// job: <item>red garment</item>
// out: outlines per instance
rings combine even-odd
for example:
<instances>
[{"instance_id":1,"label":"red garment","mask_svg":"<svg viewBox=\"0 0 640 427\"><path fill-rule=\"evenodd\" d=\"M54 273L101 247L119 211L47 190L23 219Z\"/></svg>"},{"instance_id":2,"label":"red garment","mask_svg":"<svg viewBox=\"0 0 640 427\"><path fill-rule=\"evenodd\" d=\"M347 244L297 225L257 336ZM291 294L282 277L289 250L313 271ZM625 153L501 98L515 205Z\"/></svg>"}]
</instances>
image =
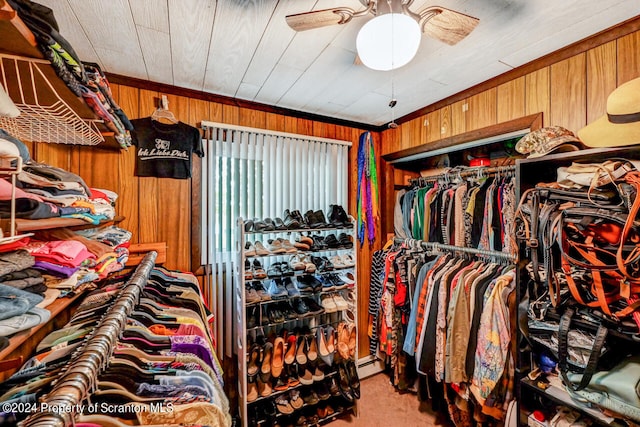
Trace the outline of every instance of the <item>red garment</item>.
<instances>
[{"instance_id":1,"label":"red garment","mask_svg":"<svg viewBox=\"0 0 640 427\"><path fill-rule=\"evenodd\" d=\"M191 324L181 324L177 329L173 328L168 328L165 326L160 324L156 324L149 327L149 330L156 335L170 336L179 335L183 336L186 335L196 335L206 339L207 338L201 328L195 325Z\"/></svg>"},{"instance_id":2,"label":"red garment","mask_svg":"<svg viewBox=\"0 0 640 427\"><path fill-rule=\"evenodd\" d=\"M3 253L17 250L25 247L30 242L30 238L28 237L23 237L23 238L17 241L10 243L4 244L0 244L0 253Z\"/></svg>"},{"instance_id":3,"label":"red garment","mask_svg":"<svg viewBox=\"0 0 640 427\"><path fill-rule=\"evenodd\" d=\"M109 201L107 194L99 190L92 188L91 189L90 188L91 192L92 193L90 199L92 200L99 199L103 199Z\"/></svg>"}]
</instances>

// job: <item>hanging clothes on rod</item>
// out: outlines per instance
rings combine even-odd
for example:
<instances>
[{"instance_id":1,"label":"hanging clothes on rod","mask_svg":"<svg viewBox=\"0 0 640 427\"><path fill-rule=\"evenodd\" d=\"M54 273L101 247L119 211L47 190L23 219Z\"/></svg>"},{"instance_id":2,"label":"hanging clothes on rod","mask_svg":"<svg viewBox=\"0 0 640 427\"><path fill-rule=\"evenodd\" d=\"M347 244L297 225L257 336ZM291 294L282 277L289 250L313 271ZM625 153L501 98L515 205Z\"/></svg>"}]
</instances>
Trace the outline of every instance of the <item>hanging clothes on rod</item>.
<instances>
[{"instance_id":1,"label":"hanging clothes on rod","mask_svg":"<svg viewBox=\"0 0 640 427\"><path fill-rule=\"evenodd\" d=\"M509 253L517 253L517 244L514 238L515 190L514 168L506 166L493 168L475 168L471 170L461 170L431 177L421 177L412 181L411 186L396 193L396 203L394 213L394 222L395 234L402 238L410 238L459 246L472 247Z\"/></svg>"},{"instance_id":2,"label":"hanging clothes on rod","mask_svg":"<svg viewBox=\"0 0 640 427\"><path fill-rule=\"evenodd\" d=\"M392 383L400 390L410 389L417 379L419 396L423 400L430 400L434 410L447 412L453 420L483 421L489 424L499 424L503 419L503 410L513 397L514 351L511 338L515 333L515 325L509 320L516 317L514 254L407 239L396 238L388 248L374 253L369 306L371 352L383 355L392 372Z\"/></svg>"},{"instance_id":3,"label":"hanging clothes on rod","mask_svg":"<svg viewBox=\"0 0 640 427\"><path fill-rule=\"evenodd\" d=\"M80 306L68 325L46 337L38 347L37 353L21 370L0 386L1 403L23 398L26 389L35 401L60 410L44 411L30 416L21 425L28 426L45 425L53 427L85 423L89 425L206 425L231 426L228 399L224 393L221 367L215 355L208 323L210 315L203 303L196 278L192 275L154 267L154 257L147 255L138 269L127 282L112 283L91 293Z\"/></svg>"}]
</instances>

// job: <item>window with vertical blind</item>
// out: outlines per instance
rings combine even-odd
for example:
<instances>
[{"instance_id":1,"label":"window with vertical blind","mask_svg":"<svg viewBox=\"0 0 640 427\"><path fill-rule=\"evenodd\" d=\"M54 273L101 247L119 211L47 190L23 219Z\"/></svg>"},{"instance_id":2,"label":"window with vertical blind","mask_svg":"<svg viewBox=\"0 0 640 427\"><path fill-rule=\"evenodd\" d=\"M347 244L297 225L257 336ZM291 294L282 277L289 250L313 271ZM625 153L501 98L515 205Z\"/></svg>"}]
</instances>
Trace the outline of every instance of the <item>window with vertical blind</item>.
<instances>
[{"instance_id":1,"label":"window with vertical blind","mask_svg":"<svg viewBox=\"0 0 640 427\"><path fill-rule=\"evenodd\" d=\"M234 305L233 297L236 280L234 276L234 265L237 260L237 218L247 219L283 217L284 210L299 210L303 214L309 210L322 210L326 216L330 204L337 204L347 208L348 164L348 151L350 142L206 122L201 122L205 132L205 154L202 171L202 219L203 264L211 266L212 273L209 303L216 315L216 332L218 352L231 356L233 349L232 337L235 336L233 310Z\"/></svg>"}]
</instances>

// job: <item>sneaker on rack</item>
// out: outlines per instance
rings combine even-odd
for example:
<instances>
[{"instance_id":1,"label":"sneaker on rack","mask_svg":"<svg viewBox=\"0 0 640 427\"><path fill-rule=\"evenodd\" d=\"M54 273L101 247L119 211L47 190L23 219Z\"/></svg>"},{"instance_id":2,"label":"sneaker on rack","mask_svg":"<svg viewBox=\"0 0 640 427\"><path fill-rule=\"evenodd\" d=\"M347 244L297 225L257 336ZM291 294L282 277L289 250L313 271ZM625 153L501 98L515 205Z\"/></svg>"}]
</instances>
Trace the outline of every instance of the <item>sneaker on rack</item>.
<instances>
[{"instance_id":1,"label":"sneaker on rack","mask_svg":"<svg viewBox=\"0 0 640 427\"><path fill-rule=\"evenodd\" d=\"M283 279L284 285L289 297L298 297L300 296L300 292L291 278L287 277Z\"/></svg>"},{"instance_id":2,"label":"sneaker on rack","mask_svg":"<svg viewBox=\"0 0 640 427\"><path fill-rule=\"evenodd\" d=\"M282 254L286 253L286 249L282 246L282 242L278 239L268 240L268 250L273 254Z\"/></svg>"},{"instance_id":3,"label":"sneaker on rack","mask_svg":"<svg viewBox=\"0 0 640 427\"><path fill-rule=\"evenodd\" d=\"M330 294L326 294L321 296L321 304L325 311L325 313L333 313L337 311L338 310L337 306L332 297Z\"/></svg>"},{"instance_id":4,"label":"sneaker on rack","mask_svg":"<svg viewBox=\"0 0 640 427\"><path fill-rule=\"evenodd\" d=\"M254 244L255 249L257 257L258 256L265 256L270 255L270 254L269 250L267 250L261 241L256 241Z\"/></svg>"},{"instance_id":5,"label":"sneaker on rack","mask_svg":"<svg viewBox=\"0 0 640 427\"><path fill-rule=\"evenodd\" d=\"M338 275L339 279L344 282L350 287L353 287L355 284L355 277L352 272L343 272Z\"/></svg>"},{"instance_id":6,"label":"sneaker on rack","mask_svg":"<svg viewBox=\"0 0 640 427\"><path fill-rule=\"evenodd\" d=\"M332 297L333 301L337 308L337 311L341 311L346 310L349 308L348 302L338 293L332 295Z\"/></svg>"},{"instance_id":7,"label":"sneaker on rack","mask_svg":"<svg viewBox=\"0 0 640 427\"><path fill-rule=\"evenodd\" d=\"M288 294L286 289L281 279L273 279L268 289L269 294L270 294L272 299L282 299L287 298Z\"/></svg>"},{"instance_id":8,"label":"sneaker on rack","mask_svg":"<svg viewBox=\"0 0 640 427\"><path fill-rule=\"evenodd\" d=\"M245 244L245 246L244 253L246 257L255 257L256 255L256 249L252 242L248 241Z\"/></svg>"},{"instance_id":9,"label":"sneaker on rack","mask_svg":"<svg viewBox=\"0 0 640 427\"><path fill-rule=\"evenodd\" d=\"M303 275L296 278L298 290L302 293L308 294L314 292L314 289L308 277L312 277L308 275Z\"/></svg>"},{"instance_id":10,"label":"sneaker on rack","mask_svg":"<svg viewBox=\"0 0 640 427\"><path fill-rule=\"evenodd\" d=\"M288 239L280 238L280 243L282 247L285 251L287 253L297 253L299 249L295 247Z\"/></svg>"},{"instance_id":11,"label":"sneaker on rack","mask_svg":"<svg viewBox=\"0 0 640 427\"><path fill-rule=\"evenodd\" d=\"M255 290L261 301L266 301L271 300L271 296L270 295L265 288L262 282L260 281L255 281L251 283L254 290Z\"/></svg>"},{"instance_id":12,"label":"sneaker on rack","mask_svg":"<svg viewBox=\"0 0 640 427\"><path fill-rule=\"evenodd\" d=\"M324 292L330 292L335 290L335 286L328 276L322 275L318 275L317 277L320 282L321 282L322 286L321 291Z\"/></svg>"},{"instance_id":13,"label":"sneaker on rack","mask_svg":"<svg viewBox=\"0 0 640 427\"><path fill-rule=\"evenodd\" d=\"M340 290L344 289L348 287L348 284L344 281L336 274L335 273L329 275L330 280L333 282L336 290Z\"/></svg>"},{"instance_id":14,"label":"sneaker on rack","mask_svg":"<svg viewBox=\"0 0 640 427\"><path fill-rule=\"evenodd\" d=\"M254 259L252 265L253 273L253 277L256 279L263 279L267 277L267 274L262 266L261 262L257 259Z\"/></svg>"},{"instance_id":15,"label":"sneaker on rack","mask_svg":"<svg viewBox=\"0 0 640 427\"><path fill-rule=\"evenodd\" d=\"M251 264L249 260L247 259L245 259L244 268L244 279L245 281L252 280L253 278L253 272L251 268Z\"/></svg>"},{"instance_id":16,"label":"sneaker on rack","mask_svg":"<svg viewBox=\"0 0 640 427\"><path fill-rule=\"evenodd\" d=\"M261 300L260 297L257 292L253 287L251 282L247 282L246 284L245 282L245 303L250 304L258 302Z\"/></svg>"}]
</instances>

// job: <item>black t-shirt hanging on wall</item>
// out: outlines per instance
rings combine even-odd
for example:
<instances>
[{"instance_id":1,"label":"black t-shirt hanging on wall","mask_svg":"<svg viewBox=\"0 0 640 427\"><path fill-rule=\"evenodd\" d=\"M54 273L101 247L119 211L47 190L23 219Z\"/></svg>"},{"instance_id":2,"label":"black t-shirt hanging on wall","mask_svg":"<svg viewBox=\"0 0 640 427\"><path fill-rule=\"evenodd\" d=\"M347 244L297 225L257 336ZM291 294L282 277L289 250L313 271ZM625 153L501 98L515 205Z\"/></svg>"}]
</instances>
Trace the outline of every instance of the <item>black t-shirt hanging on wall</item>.
<instances>
[{"instance_id":1,"label":"black t-shirt hanging on wall","mask_svg":"<svg viewBox=\"0 0 640 427\"><path fill-rule=\"evenodd\" d=\"M202 140L198 129L181 122L174 124L167 124L156 121L148 117L131 121L135 129L131 132L133 143L137 148L136 159L136 176L184 179L191 177L191 158L193 152L203 158L204 154Z\"/></svg>"}]
</instances>

